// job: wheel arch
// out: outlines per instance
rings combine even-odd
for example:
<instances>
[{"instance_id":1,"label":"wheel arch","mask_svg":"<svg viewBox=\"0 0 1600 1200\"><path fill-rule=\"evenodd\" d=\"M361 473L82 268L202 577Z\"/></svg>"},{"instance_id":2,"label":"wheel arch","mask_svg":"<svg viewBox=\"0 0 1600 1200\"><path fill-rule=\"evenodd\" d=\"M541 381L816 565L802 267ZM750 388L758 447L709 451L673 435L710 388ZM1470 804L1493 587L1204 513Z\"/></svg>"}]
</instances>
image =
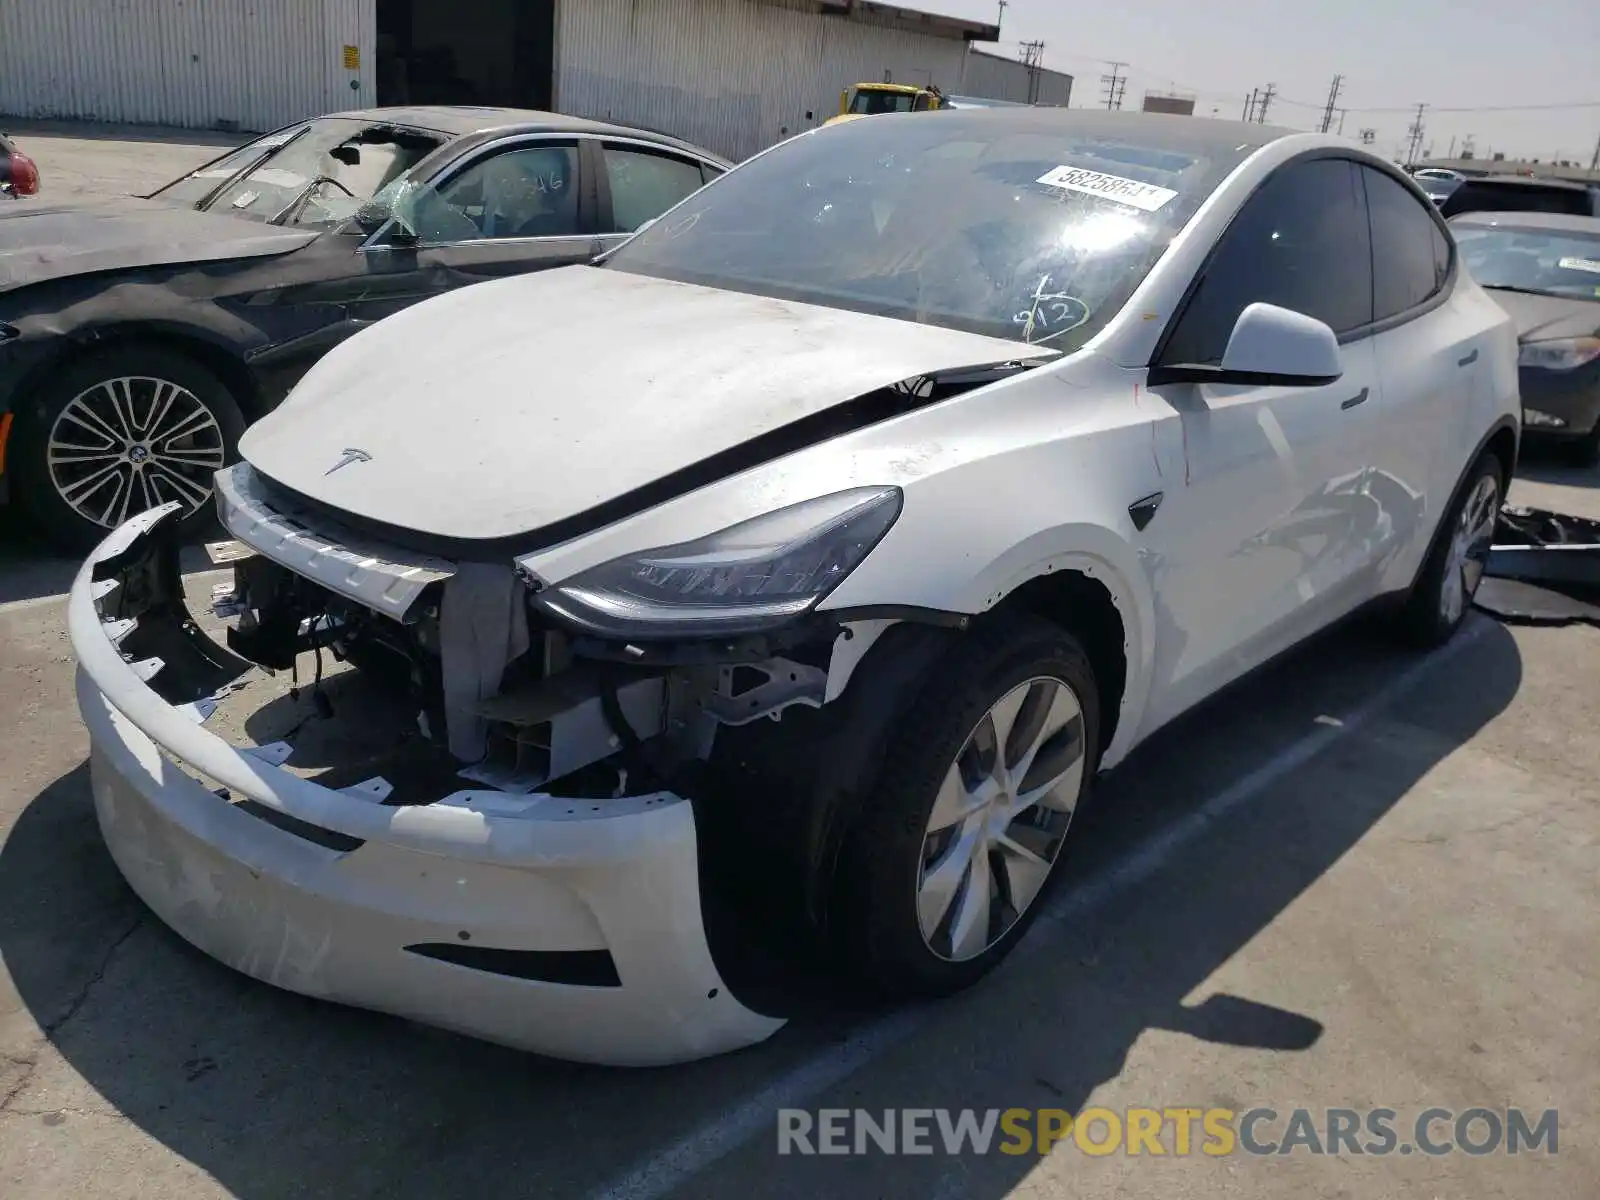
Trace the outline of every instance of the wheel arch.
<instances>
[{"instance_id":1,"label":"wheel arch","mask_svg":"<svg viewBox=\"0 0 1600 1200\"><path fill-rule=\"evenodd\" d=\"M78 330L59 340L50 353L34 364L13 390L13 408L19 408L48 378L69 365L92 356L130 347L150 347L190 359L217 377L237 403L247 425L265 413L265 402L258 384L243 360L222 342L194 328L155 322L130 321Z\"/></svg>"}]
</instances>

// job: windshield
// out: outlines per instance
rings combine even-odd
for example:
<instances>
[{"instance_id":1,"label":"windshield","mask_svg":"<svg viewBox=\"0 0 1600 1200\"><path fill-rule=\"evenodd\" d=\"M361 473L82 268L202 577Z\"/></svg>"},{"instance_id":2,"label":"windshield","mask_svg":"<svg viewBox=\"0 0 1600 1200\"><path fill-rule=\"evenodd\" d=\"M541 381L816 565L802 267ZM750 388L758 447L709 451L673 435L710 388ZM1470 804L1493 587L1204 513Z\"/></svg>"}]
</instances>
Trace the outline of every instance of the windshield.
<instances>
[{"instance_id":1,"label":"windshield","mask_svg":"<svg viewBox=\"0 0 1600 1200\"><path fill-rule=\"evenodd\" d=\"M989 112L853 123L804 134L720 177L620 247L603 263L608 268L859 311L1069 349L1082 344L1117 312L1206 196L1253 147L1224 146L1216 159L1113 139L1026 131Z\"/></svg>"},{"instance_id":2,"label":"windshield","mask_svg":"<svg viewBox=\"0 0 1600 1200\"><path fill-rule=\"evenodd\" d=\"M347 118L323 118L275 132L245 146L158 191L154 196L212 211L301 226L330 226L345 223L374 195L406 172L441 143L439 137Z\"/></svg>"},{"instance_id":3,"label":"windshield","mask_svg":"<svg viewBox=\"0 0 1600 1200\"><path fill-rule=\"evenodd\" d=\"M1456 226L1453 231L1465 266L1478 282L1488 288L1508 288L1587 300L1600 300L1600 235L1566 231L1510 228L1506 227L1478 228Z\"/></svg>"},{"instance_id":4,"label":"windshield","mask_svg":"<svg viewBox=\"0 0 1600 1200\"><path fill-rule=\"evenodd\" d=\"M858 89L852 98L849 113L870 115L894 112L911 112L916 94L906 92Z\"/></svg>"}]
</instances>

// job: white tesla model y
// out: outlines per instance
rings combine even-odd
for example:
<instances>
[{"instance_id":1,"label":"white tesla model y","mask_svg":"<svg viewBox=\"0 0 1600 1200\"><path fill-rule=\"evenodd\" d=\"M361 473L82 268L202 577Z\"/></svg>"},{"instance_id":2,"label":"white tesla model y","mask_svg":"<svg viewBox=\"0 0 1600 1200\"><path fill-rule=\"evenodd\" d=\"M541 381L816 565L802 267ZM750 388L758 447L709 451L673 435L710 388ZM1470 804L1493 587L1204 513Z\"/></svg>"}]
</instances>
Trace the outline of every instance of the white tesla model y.
<instances>
[{"instance_id":1,"label":"white tesla model y","mask_svg":"<svg viewBox=\"0 0 1600 1200\"><path fill-rule=\"evenodd\" d=\"M101 828L121 871L161 918L216 957L270 983L565 1057L624 1064L685 1060L759 1041L782 1023L736 984L735 958L810 938L872 985L914 998L968 986L1009 953L1036 914L1085 789L1162 725L1256 666L1370 602L1388 601L1416 643L1440 643L1464 620L1518 445L1517 345L1510 321L1459 266L1451 235L1424 193L1391 165L1340 138L1178 117L1017 108L882 117L801 135L737 166L596 263L461 289L380 322L327 355L277 411L248 431L217 487L236 577L217 599L226 649L185 608L165 509L136 517L96 550L77 579L70 610ZM303 711L337 722L363 679L397 703L394 767L223 739L215 705L259 703L268 685L220 694L238 675L295 671ZM331 717L323 668L350 678Z\"/></svg>"}]
</instances>

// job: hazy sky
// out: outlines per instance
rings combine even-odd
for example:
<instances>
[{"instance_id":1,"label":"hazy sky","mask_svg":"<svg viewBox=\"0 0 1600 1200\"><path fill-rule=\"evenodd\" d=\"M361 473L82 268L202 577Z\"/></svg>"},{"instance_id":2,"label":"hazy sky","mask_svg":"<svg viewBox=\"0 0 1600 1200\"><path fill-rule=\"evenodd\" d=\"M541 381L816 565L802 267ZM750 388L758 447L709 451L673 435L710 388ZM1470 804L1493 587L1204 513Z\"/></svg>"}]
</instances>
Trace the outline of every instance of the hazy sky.
<instances>
[{"instance_id":1,"label":"hazy sky","mask_svg":"<svg viewBox=\"0 0 1600 1200\"><path fill-rule=\"evenodd\" d=\"M1280 93L1268 114L1269 122L1304 128L1318 126L1334 74L1345 75L1339 106L1348 109L1343 132L1377 129L1376 150L1394 157L1401 151L1418 103L1427 103L1425 145L1441 157L1470 134L1480 157L1493 150L1545 160L1567 158L1588 165L1600 133L1600 0L1204 0L1138 0L1110 5L1064 0L1012 0L1005 9L999 45L979 47L1015 58L1022 40L1044 40L1044 66L1074 75L1073 106L1104 104L1100 77L1112 59L1128 62L1124 108L1137 109L1146 90L1183 90L1199 93L1196 114L1238 119L1250 89L1276 83ZM995 0L897 0L909 7L993 21L999 8ZM1528 105L1555 106L1521 111L1486 111Z\"/></svg>"}]
</instances>

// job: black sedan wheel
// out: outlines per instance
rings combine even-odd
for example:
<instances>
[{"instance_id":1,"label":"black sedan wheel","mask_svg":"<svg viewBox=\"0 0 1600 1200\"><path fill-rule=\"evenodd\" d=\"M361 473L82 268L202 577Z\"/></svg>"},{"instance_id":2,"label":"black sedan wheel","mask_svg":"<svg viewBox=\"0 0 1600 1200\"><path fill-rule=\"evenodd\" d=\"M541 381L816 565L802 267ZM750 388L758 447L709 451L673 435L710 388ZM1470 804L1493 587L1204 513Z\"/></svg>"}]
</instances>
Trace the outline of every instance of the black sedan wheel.
<instances>
[{"instance_id":1,"label":"black sedan wheel","mask_svg":"<svg viewBox=\"0 0 1600 1200\"><path fill-rule=\"evenodd\" d=\"M133 515L173 500L184 507L184 534L194 534L212 520L213 474L232 459L243 424L239 408L225 386L210 372L190 360L165 350L128 347L82 359L69 365L22 405L13 460L18 476L18 499L33 515L54 547L85 551Z\"/></svg>"}]
</instances>

